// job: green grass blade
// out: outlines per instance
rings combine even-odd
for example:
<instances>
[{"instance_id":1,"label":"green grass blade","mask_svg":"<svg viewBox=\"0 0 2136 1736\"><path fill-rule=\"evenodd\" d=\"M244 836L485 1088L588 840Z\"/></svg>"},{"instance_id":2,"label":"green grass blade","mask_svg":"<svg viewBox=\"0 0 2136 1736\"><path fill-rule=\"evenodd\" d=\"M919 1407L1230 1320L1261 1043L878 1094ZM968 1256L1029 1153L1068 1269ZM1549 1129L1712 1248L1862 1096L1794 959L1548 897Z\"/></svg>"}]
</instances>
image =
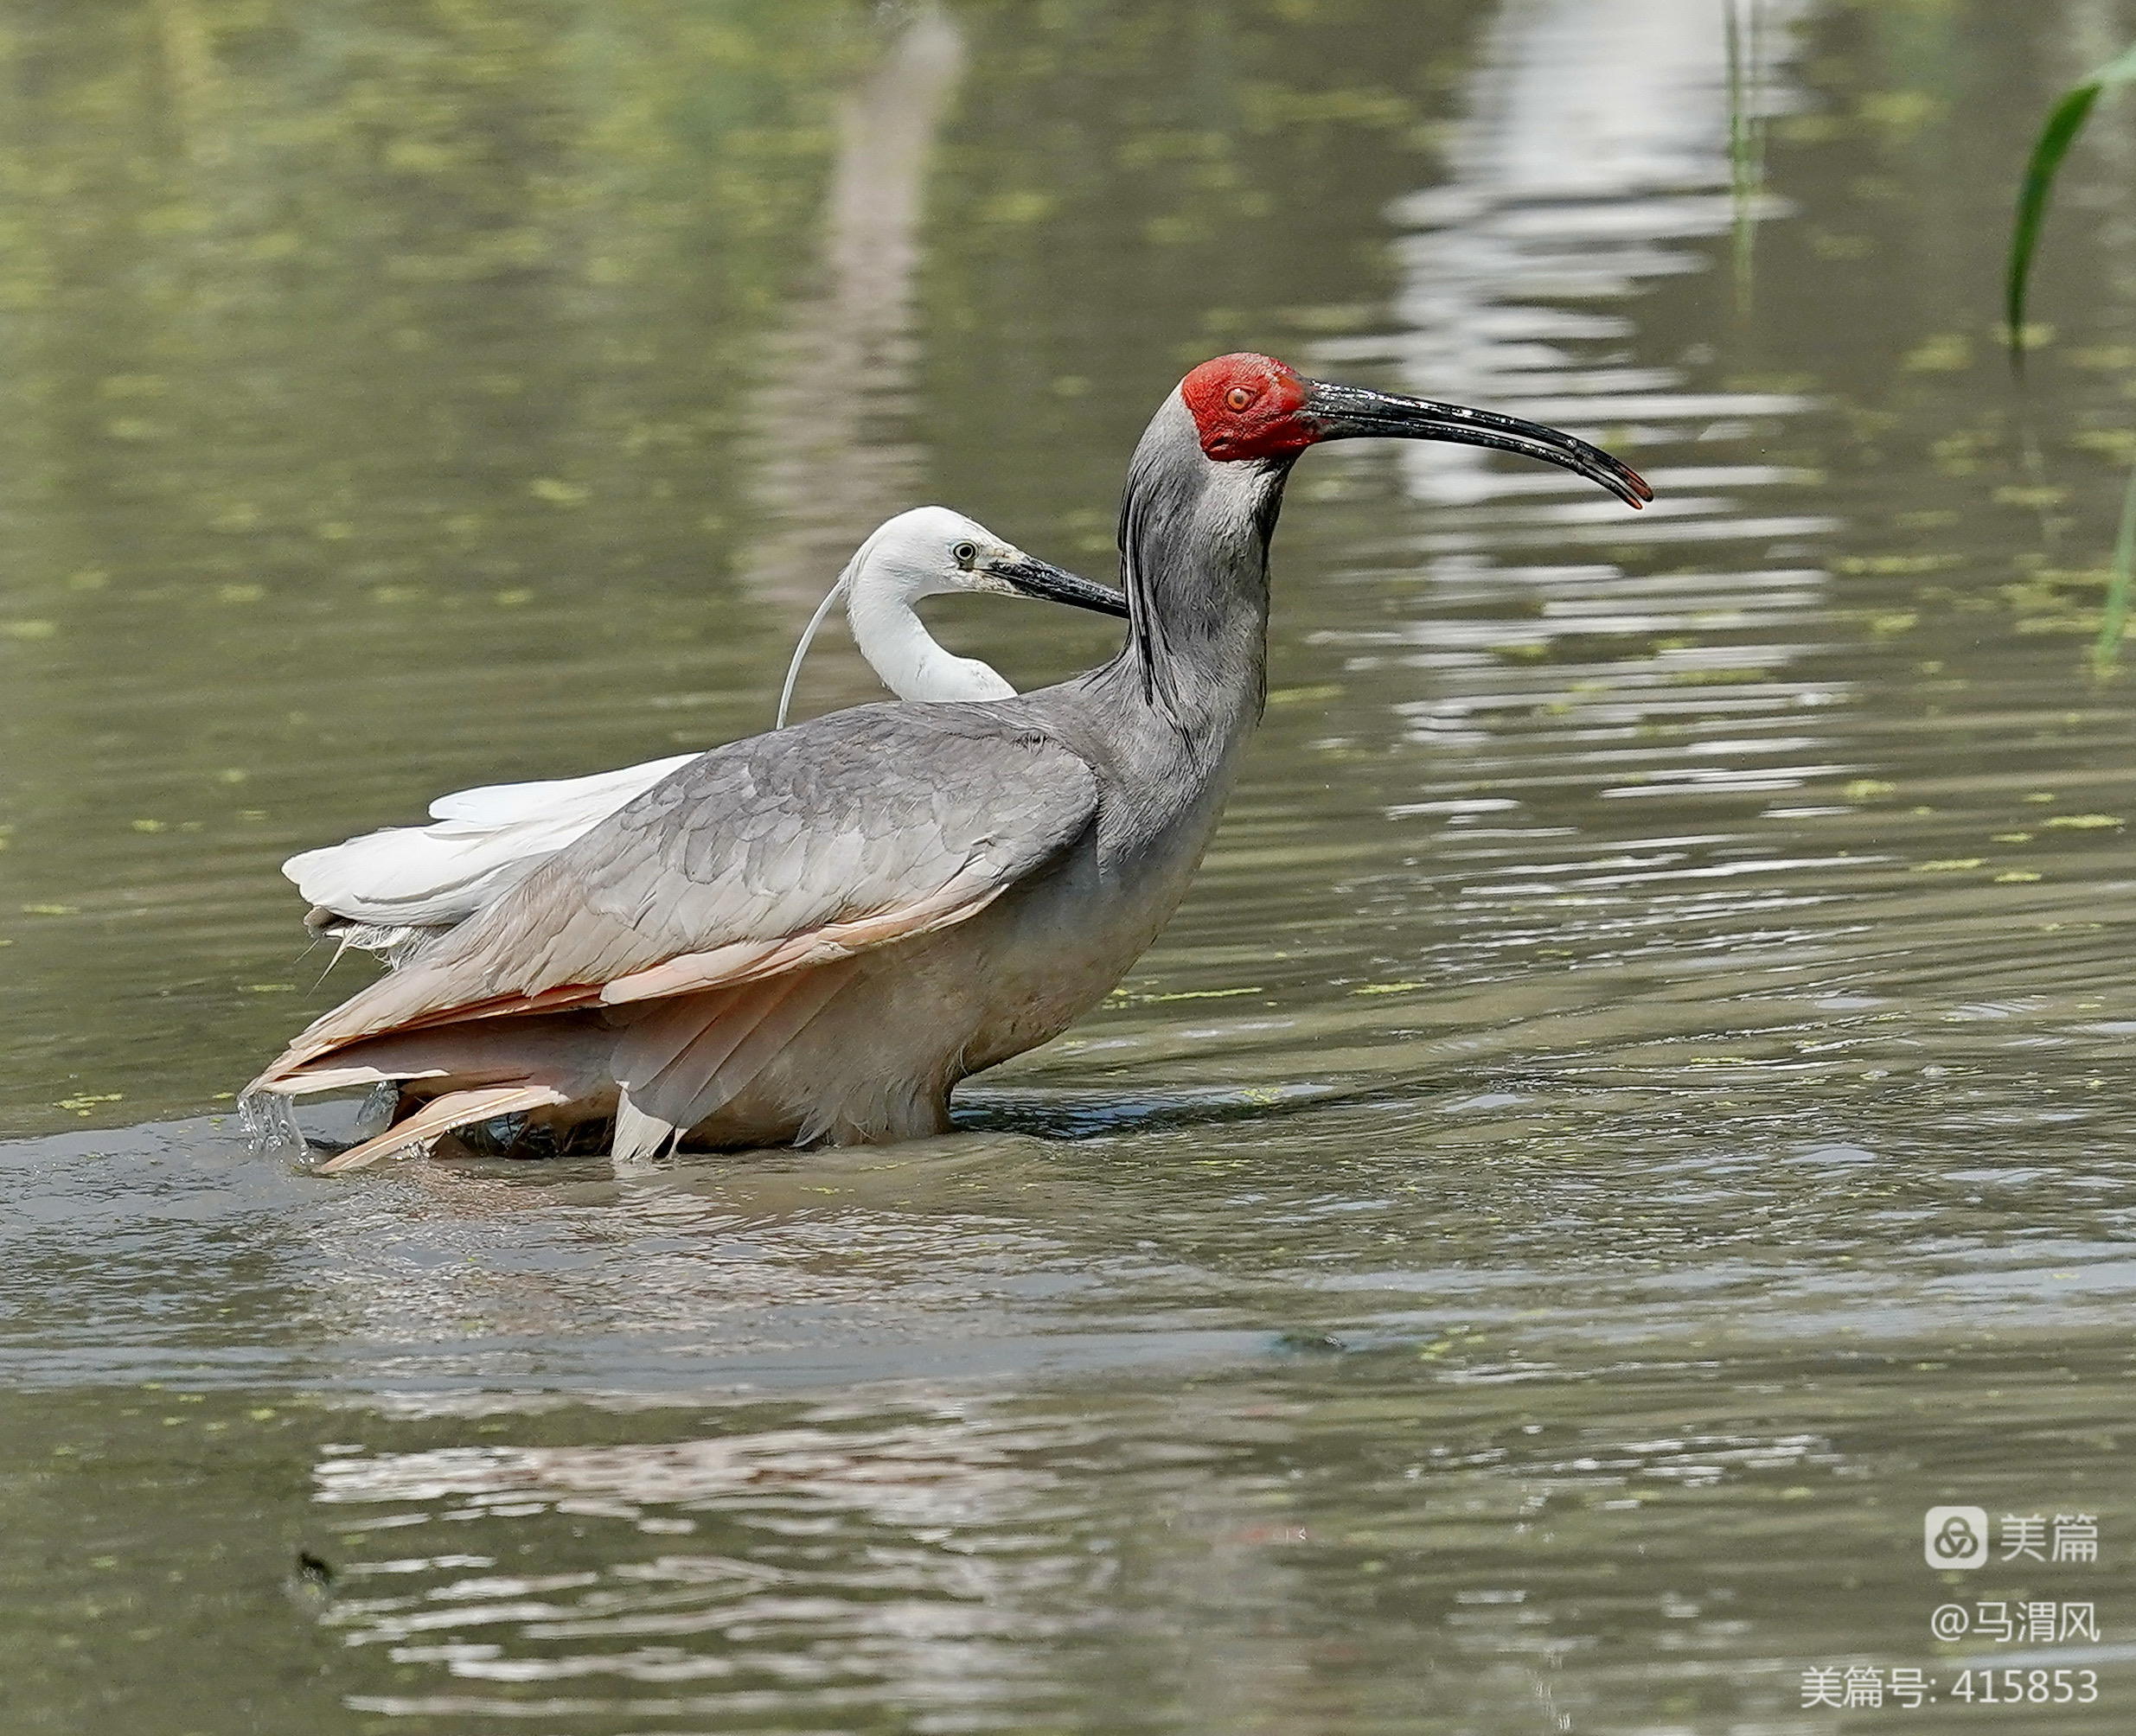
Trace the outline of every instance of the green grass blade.
<instances>
[{"instance_id":1,"label":"green grass blade","mask_svg":"<svg viewBox=\"0 0 2136 1736\"><path fill-rule=\"evenodd\" d=\"M2103 673L2115 666L2131 608L2132 592L2136 590L2136 466L2133 466L2124 500L2099 635L2094 646L2094 667Z\"/></svg>"},{"instance_id":2,"label":"green grass blade","mask_svg":"<svg viewBox=\"0 0 2136 1736\"><path fill-rule=\"evenodd\" d=\"M2024 333L2030 270L2056 172L2103 88L2094 82L2076 86L2058 101L2035 144L2024 172L2013 223L2006 273L2005 316L2012 365L2023 364Z\"/></svg>"},{"instance_id":3,"label":"green grass blade","mask_svg":"<svg viewBox=\"0 0 2136 1736\"><path fill-rule=\"evenodd\" d=\"M2021 184L2012 228L2005 278L2005 314L2012 367L2023 366L2025 316L2032 264L2057 173L2101 95L2108 86L2136 80L2136 47L2133 47L2062 94L2050 112L2030 155Z\"/></svg>"}]
</instances>

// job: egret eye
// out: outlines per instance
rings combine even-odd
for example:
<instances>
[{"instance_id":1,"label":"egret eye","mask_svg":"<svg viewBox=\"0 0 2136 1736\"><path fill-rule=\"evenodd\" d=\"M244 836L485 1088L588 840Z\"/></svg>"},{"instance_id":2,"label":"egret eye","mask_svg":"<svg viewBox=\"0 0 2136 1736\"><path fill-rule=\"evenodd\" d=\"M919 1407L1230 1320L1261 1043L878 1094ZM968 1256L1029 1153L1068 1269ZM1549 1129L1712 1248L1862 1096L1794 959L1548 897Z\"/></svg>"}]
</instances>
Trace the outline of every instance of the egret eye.
<instances>
[{"instance_id":1,"label":"egret eye","mask_svg":"<svg viewBox=\"0 0 2136 1736\"><path fill-rule=\"evenodd\" d=\"M1225 395L1225 404L1235 412L1242 412L1250 406L1254 400L1255 394L1251 390L1243 386L1237 386L1230 389Z\"/></svg>"},{"instance_id":2,"label":"egret eye","mask_svg":"<svg viewBox=\"0 0 2136 1736\"><path fill-rule=\"evenodd\" d=\"M968 571L972 568L976 559L978 551L971 541L960 541L954 545L950 552L953 558L959 567Z\"/></svg>"}]
</instances>

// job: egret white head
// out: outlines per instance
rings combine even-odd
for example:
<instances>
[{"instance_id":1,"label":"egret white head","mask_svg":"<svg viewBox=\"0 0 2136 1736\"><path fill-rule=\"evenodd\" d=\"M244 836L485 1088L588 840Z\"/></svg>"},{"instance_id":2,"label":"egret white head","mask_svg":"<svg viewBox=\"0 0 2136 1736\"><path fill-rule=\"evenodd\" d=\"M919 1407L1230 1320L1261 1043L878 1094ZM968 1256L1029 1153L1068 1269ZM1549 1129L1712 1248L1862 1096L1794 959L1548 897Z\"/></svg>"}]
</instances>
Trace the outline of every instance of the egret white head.
<instances>
[{"instance_id":1,"label":"egret white head","mask_svg":"<svg viewBox=\"0 0 2136 1736\"><path fill-rule=\"evenodd\" d=\"M855 638L869 662L900 697L977 700L1010 696L1014 689L982 661L957 657L933 641L912 608L923 597L961 591L1029 597L1124 618L1128 611L1123 596L1027 554L975 520L945 507L932 506L911 509L886 521L863 542L808 624L794 653L780 699L777 724L784 727L802 661L830 609L842 597Z\"/></svg>"}]
</instances>

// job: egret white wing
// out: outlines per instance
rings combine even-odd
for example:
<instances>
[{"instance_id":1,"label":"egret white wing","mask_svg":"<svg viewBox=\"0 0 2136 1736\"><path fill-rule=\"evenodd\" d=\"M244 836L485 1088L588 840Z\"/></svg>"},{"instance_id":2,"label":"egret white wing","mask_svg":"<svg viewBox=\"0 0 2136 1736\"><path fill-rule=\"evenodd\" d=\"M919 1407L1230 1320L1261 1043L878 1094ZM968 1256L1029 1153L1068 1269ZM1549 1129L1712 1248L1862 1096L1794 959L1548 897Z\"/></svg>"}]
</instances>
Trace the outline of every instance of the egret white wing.
<instances>
[{"instance_id":1,"label":"egret white wing","mask_svg":"<svg viewBox=\"0 0 2136 1736\"><path fill-rule=\"evenodd\" d=\"M483 786L443 795L431 803L428 811L433 820L482 827L496 827L540 820L555 813L583 811L597 806L599 818L699 756L692 751L617 769L574 778L546 780Z\"/></svg>"},{"instance_id":2,"label":"egret white wing","mask_svg":"<svg viewBox=\"0 0 2136 1736\"><path fill-rule=\"evenodd\" d=\"M446 925L464 920L645 789L698 756L686 754L584 777L483 787L443 796L431 805L432 826L381 829L335 846L299 853L285 863L282 871L311 904L351 922L399 927Z\"/></svg>"}]
</instances>

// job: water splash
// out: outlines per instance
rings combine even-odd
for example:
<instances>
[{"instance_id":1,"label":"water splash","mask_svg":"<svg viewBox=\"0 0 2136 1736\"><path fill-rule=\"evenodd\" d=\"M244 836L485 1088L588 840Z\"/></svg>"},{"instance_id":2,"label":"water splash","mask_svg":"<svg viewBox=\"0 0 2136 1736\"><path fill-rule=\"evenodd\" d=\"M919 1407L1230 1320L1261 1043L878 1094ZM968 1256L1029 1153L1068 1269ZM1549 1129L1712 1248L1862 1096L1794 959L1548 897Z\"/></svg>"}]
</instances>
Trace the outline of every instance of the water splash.
<instances>
[{"instance_id":1,"label":"water splash","mask_svg":"<svg viewBox=\"0 0 2136 1736\"><path fill-rule=\"evenodd\" d=\"M310 1147L299 1126L293 1105L287 1097L274 1092L248 1092L239 1099L238 1114L250 1149L254 1157L278 1157L301 1159L308 1154Z\"/></svg>"}]
</instances>

